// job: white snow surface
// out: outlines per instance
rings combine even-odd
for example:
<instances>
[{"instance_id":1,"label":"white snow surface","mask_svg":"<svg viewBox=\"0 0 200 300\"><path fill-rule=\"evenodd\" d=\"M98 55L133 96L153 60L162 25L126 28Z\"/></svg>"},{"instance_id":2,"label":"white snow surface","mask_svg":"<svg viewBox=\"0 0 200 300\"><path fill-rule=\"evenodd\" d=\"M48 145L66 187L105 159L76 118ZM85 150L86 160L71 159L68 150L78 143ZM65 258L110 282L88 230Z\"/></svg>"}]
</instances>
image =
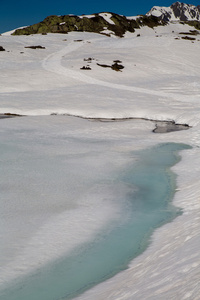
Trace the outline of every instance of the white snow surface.
<instances>
[{"instance_id":1,"label":"white snow surface","mask_svg":"<svg viewBox=\"0 0 200 300\"><path fill-rule=\"evenodd\" d=\"M80 18L84 18L84 17L88 18L92 18L95 17L95 14L90 14L92 15L82 15L78 17Z\"/></svg>"},{"instance_id":2,"label":"white snow surface","mask_svg":"<svg viewBox=\"0 0 200 300\"><path fill-rule=\"evenodd\" d=\"M170 16L174 19L172 20L176 19L171 8L169 7L153 6L151 10L149 10L151 11L147 13L147 17L149 15L157 16L155 17L160 17L163 13L166 14L164 13L170 14Z\"/></svg>"},{"instance_id":3,"label":"white snow surface","mask_svg":"<svg viewBox=\"0 0 200 300\"><path fill-rule=\"evenodd\" d=\"M14 36L4 35L0 37L0 44L7 50L0 53L0 113L8 113L26 115L25 117L0 120L3 171L1 185L3 196L10 201L2 202L1 209L5 214L5 227L1 227L2 269L0 281L4 285L12 279L26 274L67 251L72 251L75 246L90 239L108 222L112 222L120 216L120 203L112 201L118 195L124 193L125 187L113 188L112 183L101 182L105 177L118 171L130 162L129 152L146 148L164 142L186 143L194 148L181 152L182 159L173 169L177 176L177 191L174 198L174 204L183 208L183 215L154 232L151 246L141 255L130 263L129 269L100 284L76 299L84 300L88 299L138 300L183 299L198 300L200 292L199 280L200 276L200 232L199 228L200 212L200 195L199 191L200 179L200 62L199 58L200 46L199 35L194 42L180 39L179 31L189 31L191 27L179 24L153 29L145 28L132 34L128 34L123 38L113 38L90 33L69 33L66 40L65 35L57 34L26 36ZM137 119L121 122L93 122L76 117L62 116L49 116L52 114L63 114L88 118L144 118L154 120L173 120L179 123L186 123L192 127L188 130L163 134L155 134L151 132L155 123ZM97 63L111 65L114 60L120 60L125 68L120 72L98 66ZM23 48L31 45L42 45L45 49ZM47 172L47 177L38 176L37 170ZM40 201L44 202L44 211L39 210ZM80 70L85 65L89 65L92 70ZM31 201L30 207L27 202L27 196ZM22 219L16 218L16 211ZM60 201L55 204L56 196ZM77 179L80 185L75 185ZM16 153L15 160L12 153ZM84 59L91 58L90 62Z\"/></svg>"},{"instance_id":4,"label":"white snow surface","mask_svg":"<svg viewBox=\"0 0 200 300\"><path fill-rule=\"evenodd\" d=\"M100 13L99 16L103 17L107 22L113 25L115 25L115 23L111 20L112 14L108 13Z\"/></svg>"}]
</instances>

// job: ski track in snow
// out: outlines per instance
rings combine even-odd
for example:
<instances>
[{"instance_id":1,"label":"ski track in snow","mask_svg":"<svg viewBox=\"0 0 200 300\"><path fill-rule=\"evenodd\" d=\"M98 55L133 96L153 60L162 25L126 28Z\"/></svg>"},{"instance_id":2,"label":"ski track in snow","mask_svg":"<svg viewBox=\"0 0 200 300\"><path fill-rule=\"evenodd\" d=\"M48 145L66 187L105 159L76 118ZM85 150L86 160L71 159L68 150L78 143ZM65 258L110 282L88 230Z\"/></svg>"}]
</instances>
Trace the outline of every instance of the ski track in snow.
<instances>
[{"instance_id":1,"label":"ski track in snow","mask_svg":"<svg viewBox=\"0 0 200 300\"><path fill-rule=\"evenodd\" d=\"M84 42L75 43L73 42L66 47L65 47L59 51L49 55L43 60L42 65L45 70L49 71L68 77L72 78L76 80L90 84L108 87L109 88L130 91L151 95L160 96L158 97L170 98L178 100L181 100L182 96L176 94L163 92L162 91L158 91L131 86L123 85L102 81L81 73L81 72L68 69L62 66L62 57L72 52L77 50L84 45ZM187 96L184 97L187 98Z\"/></svg>"}]
</instances>

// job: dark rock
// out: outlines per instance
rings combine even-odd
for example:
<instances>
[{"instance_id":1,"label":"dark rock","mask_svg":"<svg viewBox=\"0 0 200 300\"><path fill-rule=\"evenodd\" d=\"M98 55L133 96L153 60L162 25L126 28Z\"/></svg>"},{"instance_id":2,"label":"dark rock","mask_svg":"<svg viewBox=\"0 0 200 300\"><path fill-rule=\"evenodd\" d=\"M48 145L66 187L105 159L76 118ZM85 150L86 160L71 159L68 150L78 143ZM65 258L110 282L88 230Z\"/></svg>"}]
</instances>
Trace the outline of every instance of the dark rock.
<instances>
[{"instance_id":1,"label":"dark rock","mask_svg":"<svg viewBox=\"0 0 200 300\"><path fill-rule=\"evenodd\" d=\"M119 62L117 60L115 63L110 66L111 65L101 64L97 63L97 65L105 68L111 68L112 70L119 71L123 69L125 67L122 65L117 63Z\"/></svg>"},{"instance_id":2,"label":"dark rock","mask_svg":"<svg viewBox=\"0 0 200 300\"><path fill-rule=\"evenodd\" d=\"M22 117L22 115L9 113L3 113L5 114L0 114L0 119L9 118L18 117Z\"/></svg>"},{"instance_id":3,"label":"dark rock","mask_svg":"<svg viewBox=\"0 0 200 300\"><path fill-rule=\"evenodd\" d=\"M189 21L185 23L189 24L188 25L192 26L198 30L200 30L200 21Z\"/></svg>"},{"instance_id":4,"label":"dark rock","mask_svg":"<svg viewBox=\"0 0 200 300\"><path fill-rule=\"evenodd\" d=\"M181 39L190 40L196 40L196 39L192 37L185 36L180 38L183 38Z\"/></svg>"},{"instance_id":5,"label":"dark rock","mask_svg":"<svg viewBox=\"0 0 200 300\"><path fill-rule=\"evenodd\" d=\"M46 48L39 45L37 46L27 46L23 48L37 49L46 49Z\"/></svg>"},{"instance_id":6,"label":"dark rock","mask_svg":"<svg viewBox=\"0 0 200 300\"><path fill-rule=\"evenodd\" d=\"M125 68L124 67L124 66L120 64L119 65L116 61L111 67L112 70L119 71Z\"/></svg>"},{"instance_id":7,"label":"dark rock","mask_svg":"<svg viewBox=\"0 0 200 300\"><path fill-rule=\"evenodd\" d=\"M195 30L190 30L190 34L193 35L198 35L199 33L199 31Z\"/></svg>"},{"instance_id":8,"label":"dark rock","mask_svg":"<svg viewBox=\"0 0 200 300\"><path fill-rule=\"evenodd\" d=\"M190 30L190 32L181 32L178 34L185 35L195 35L195 36L199 34L200 33L196 30Z\"/></svg>"},{"instance_id":9,"label":"dark rock","mask_svg":"<svg viewBox=\"0 0 200 300\"><path fill-rule=\"evenodd\" d=\"M182 21L187 21L188 19L186 15L185 14L185 7L184 3L176 2L172 4L171 7L174 13L175 17L180 19Z\"/></svg>"},{"instance_id":10,"label":"dark rock","mask_svg":"<svg viewBox=\"0 0 200 300\"><path fill-rule=\"evenodd\" d=\"M1 45L0 47L0 51L5 51L5 50Z\"/></svg>"},{"instance_id":11,"label":"dark rock","mask_svg":"<svg viewBox=\"0 0 200 300\"><path fill-rule=\"evenodd\" d=\"M84 58L84 61L90 62L95 59L93 58L89 58L91 57L87 58Z\"/></svg>"},{"instance_id":12,"label":"dark rock","mask_svg":"<svg viewBox=\"0 0 200 300\"><path fill-rule=\"evenodd\" d=\"M97 63L98 66L100 66L104 68L111 68L111 66L110 65L102 64Z\"/></svg>"},{"instance_id":13,"label":"dark rock","mask_svg":"<svg viewBox=\"0 0 200 300\"><path fill-rule=\"evenodd\" d=\"M83 70L90 70L92 69L88 66L83 66L83 67L79 69Z\"/></svg>"}]
</instances>

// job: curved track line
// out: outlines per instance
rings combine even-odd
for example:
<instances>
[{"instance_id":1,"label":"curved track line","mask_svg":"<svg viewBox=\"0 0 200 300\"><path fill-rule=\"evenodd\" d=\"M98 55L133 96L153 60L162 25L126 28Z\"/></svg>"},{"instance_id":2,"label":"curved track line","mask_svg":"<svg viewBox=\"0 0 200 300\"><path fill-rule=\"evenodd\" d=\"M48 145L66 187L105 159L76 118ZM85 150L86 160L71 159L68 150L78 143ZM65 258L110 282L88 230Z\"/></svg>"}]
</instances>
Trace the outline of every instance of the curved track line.
<instances>
[{"instance_id":1,"label":"curved track line","mask_svg":"<svg viewBox=\"0 0 200 300\"><path fill-rule=\"evenodd\" d=\"M85 43L83 42L75 43L71 42L67 47L65 47L61 50L52 54L51 54L44 59L42 65L45 70L49 71L68 77L72 78L76 80L90 84L98 85L107 87L120 90L132 91L134 92L141 93L163 97L172 98L177 100L182 98L182 96L176 94L168 93L160 91L156 91L132 86L123 85L102 81L81 73L81 72L68 69L62 66L61 61L63 56L77 50L78 49Z\"/></svg>"}]
</instances>

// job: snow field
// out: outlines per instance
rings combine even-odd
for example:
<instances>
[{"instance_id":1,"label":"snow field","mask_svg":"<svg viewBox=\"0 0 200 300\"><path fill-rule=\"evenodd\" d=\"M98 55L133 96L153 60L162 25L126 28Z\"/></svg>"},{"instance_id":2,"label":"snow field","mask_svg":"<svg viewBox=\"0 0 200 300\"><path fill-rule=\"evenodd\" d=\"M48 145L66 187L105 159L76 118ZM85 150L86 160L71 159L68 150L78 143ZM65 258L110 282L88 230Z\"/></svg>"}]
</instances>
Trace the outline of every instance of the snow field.
<instances>
[{"instance_id":1,"label":"snow field","mask_svg":"<svg viewBox=\"0 0 200 300\"><path fill-rule=\"evenodd\" d=\"M1 279L3 284L29 272L66 251L72 251L77 244L92 238L110 218L119 218L121 208L119 202L113 207L113 185L94 185L101 180L106 172L114 174L128 163L130 151L147 148L162 142L187 143L194 148L181 153L182 159L173 169L177 174L177 192L174 199L174 204L183 209L184 214L155 232L151 246L139 257L132 262L129 269L82 295L78 299L116 299L140 300L198 299L200 291L198 283L200 258L199 251L199 229L200 207L199 201L200 149L199 135L200 131L200 93L199 56L200 44L198 36L195 42L175 39L180 31L187 31L192 29L185 25L173 24L167 27L137 30L134 34L127 34L124 39L112 38L89 33L71 33L67 35L54 34L31 36L0 36L0 43L8 52L0 53L0 113L13 113L30 116L29 117L1 120L1 149L5 149L3 159L2 186L3 196L13 202L11 207L1 204L13 226L2 227L1 235L4 240L3 275ZM193 127L189 130L164 134L153 134L154 123L141 120L108 123L93 122L68 116L46 116L54 113L73 115L85 118L142 118L158 120L174 120L179 123L186 123ZM66 186L62 178L79 178L80 183L89 164L90 166L89 177L91 182L82 182L82 188L77 189L72 180ZM38 168L43 172L47 169L50 182L56 181L59 188L55 192L52 185L46 182L46 186L40 186L37 172ZM110 64L116 59L120 59L125 67L120 73L107 68L98 67L95 63ZM33 207L26 206L27 195L40 201L50 200L49 210L38 213L39 202L32 201ZM92 70L85 71L80 69L85 63L84 58L94 57L90 65ZM21 210L21 223L15 218L16 200ZM71 166L70 177L63 166L63 159L66 155L70 158L64 162ZM31 45L42 45L47 49L25 49ZM68 203L61 190L73 196ZM17 151L16 160L12 161L12 168L7 168L13 155ZM51 207L56 197L60 199L52 212ZM94 223L93 214L96 209L99 213ZM15 193L16 187L20 187L18 199ZM32 216L32 221L24 216L29 212ZM33 184L30 192L25 187L30 185L30 180ZM88 195L88 191L91 196L95 194L95 203ZM107 201L102 205L102 197L108 197ZM72 228L73 223L73 228L69 235L65 228ZM52 168L48 167L50 158L53 162ZM77 198L79 193L83 195L83 200ZM94 177L93 167L98 164ZM120 187L116 192L124 191L124 187ZM14 247L10 249L10 241L14 242ZM99 150L94 144L98 141ZM44 163L36 164L37 160ZM62 227L64 234L60 233Z\"/></svg>"}]
</instances>

